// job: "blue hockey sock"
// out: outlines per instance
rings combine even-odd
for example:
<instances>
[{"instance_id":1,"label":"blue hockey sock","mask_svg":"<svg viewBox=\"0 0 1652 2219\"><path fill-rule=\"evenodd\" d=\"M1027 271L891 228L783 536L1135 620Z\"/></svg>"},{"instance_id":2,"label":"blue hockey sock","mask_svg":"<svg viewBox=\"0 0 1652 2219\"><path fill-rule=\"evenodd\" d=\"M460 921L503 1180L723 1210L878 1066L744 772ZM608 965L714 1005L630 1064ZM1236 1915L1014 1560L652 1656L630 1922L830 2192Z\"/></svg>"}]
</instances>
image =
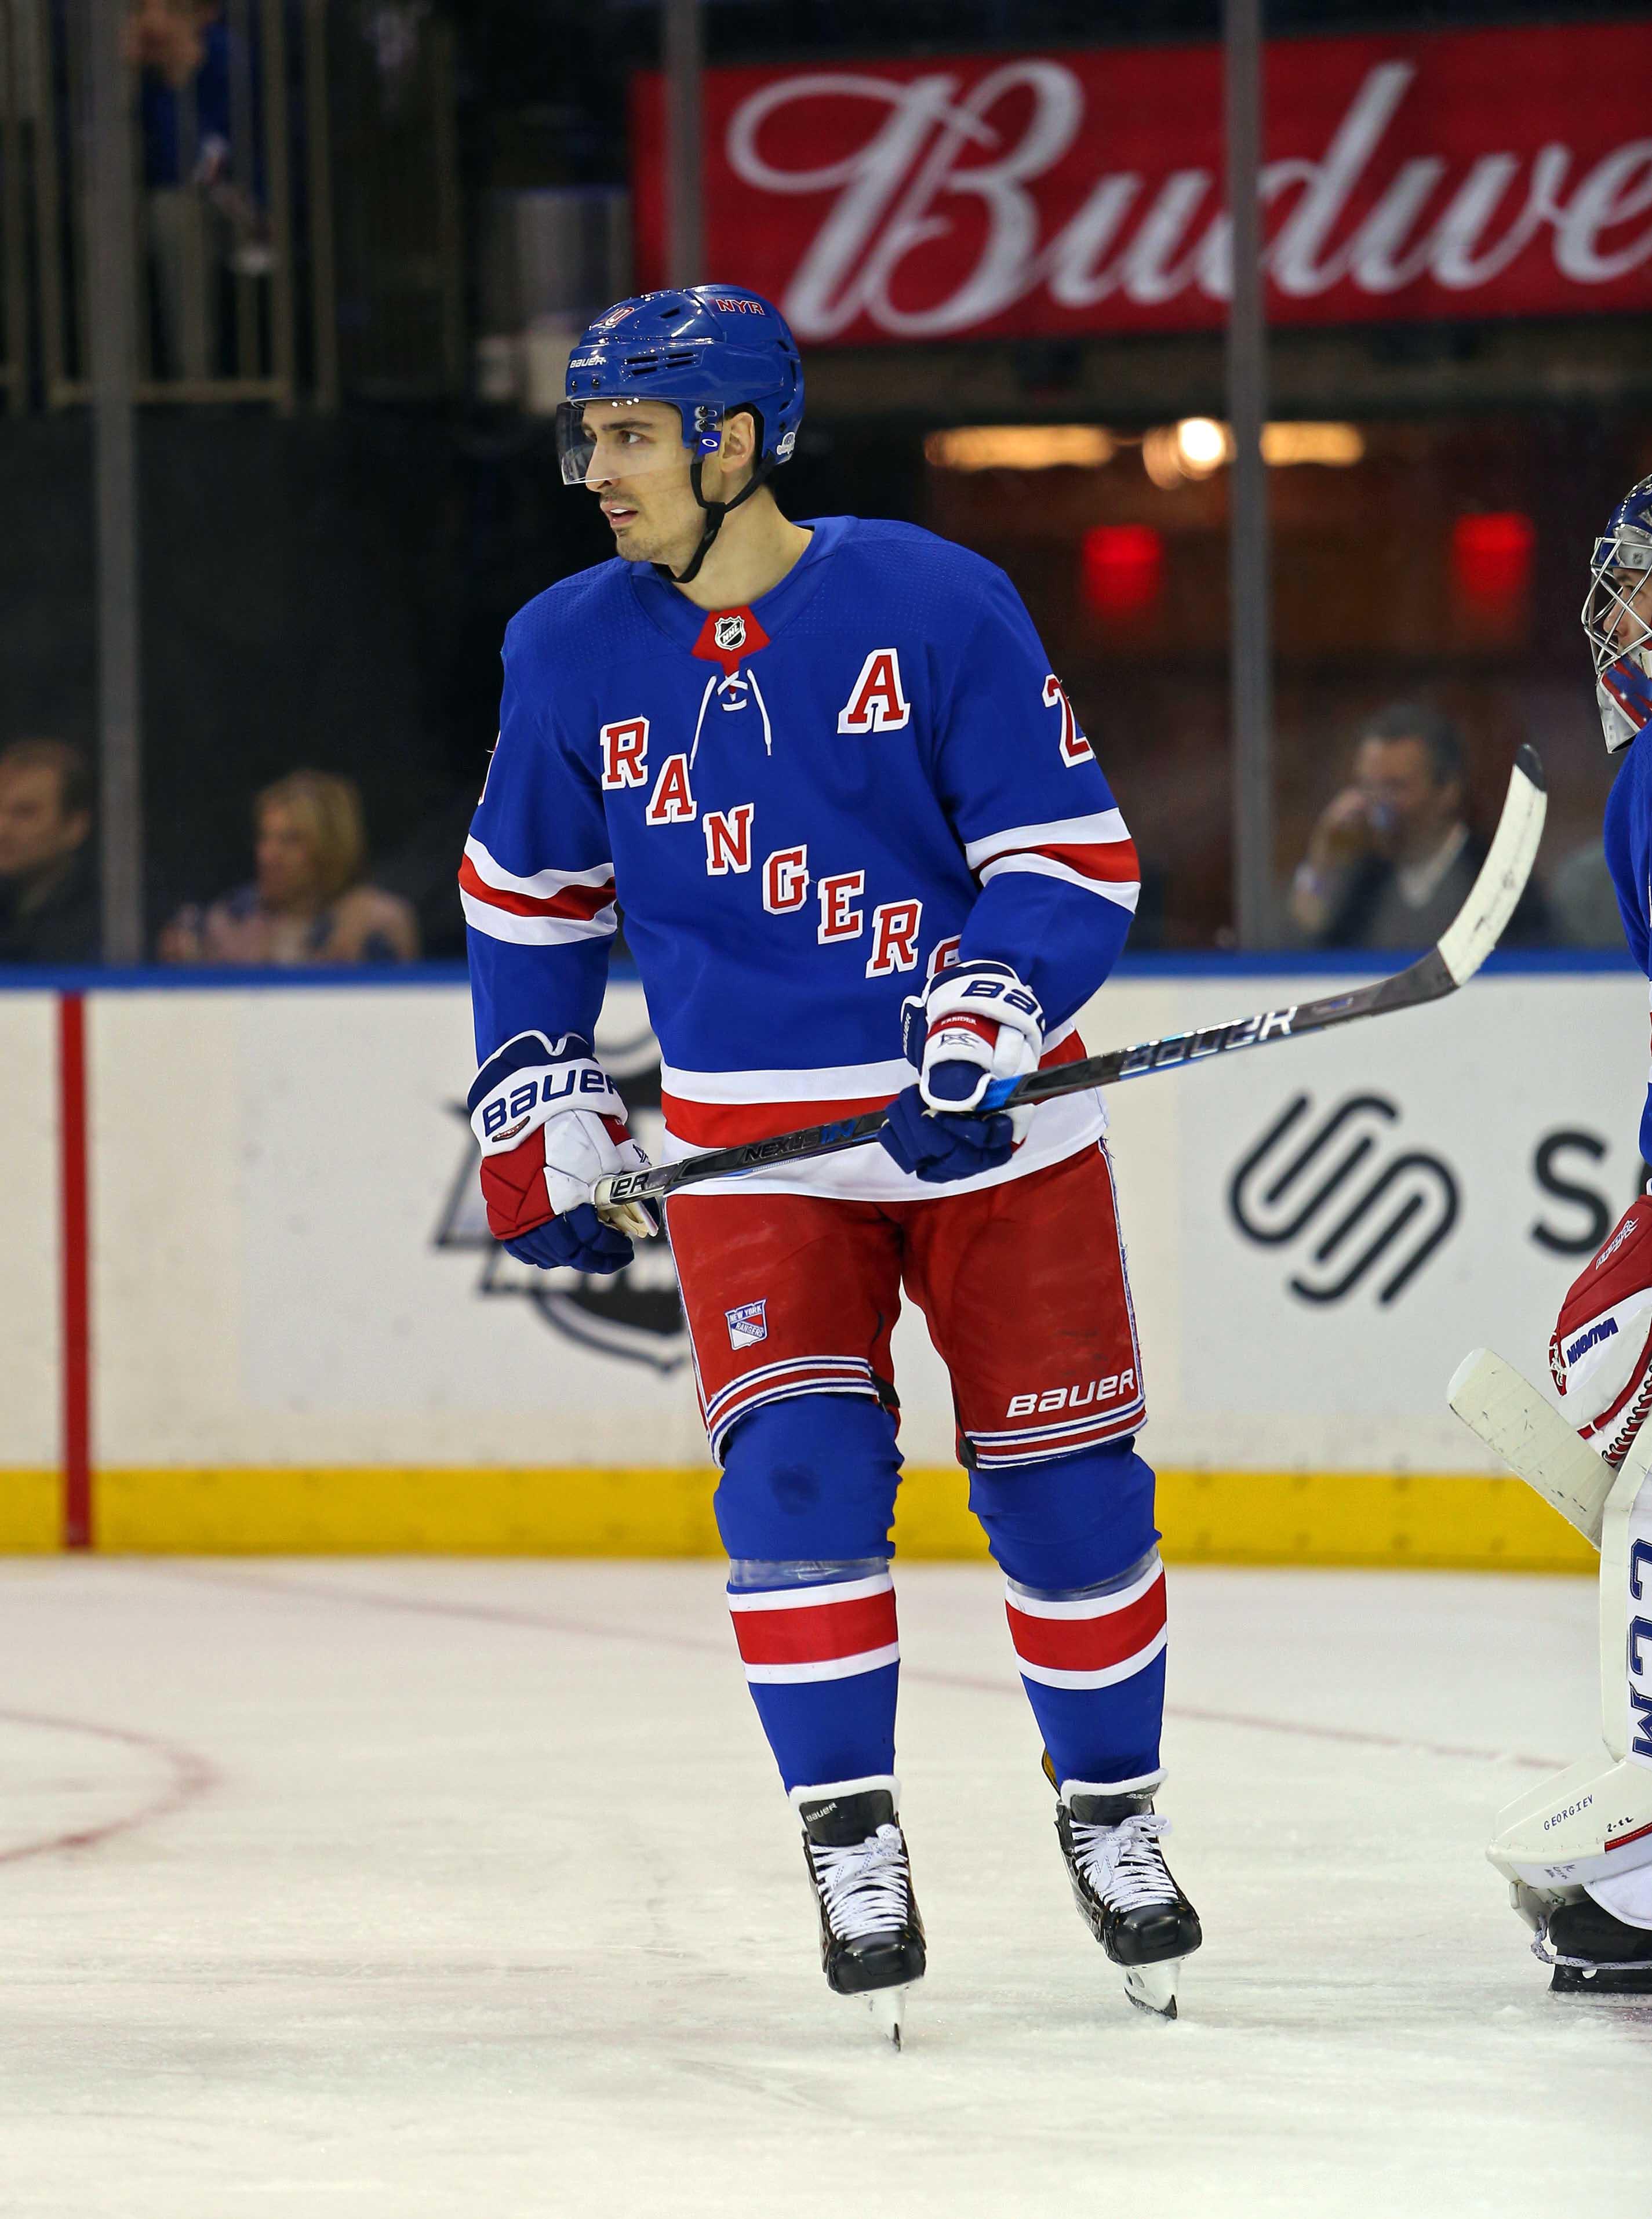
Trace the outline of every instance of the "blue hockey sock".
<instances>
[{"instance_id":1,"label":"blue hockey sock","mask_svg":"<svg viewBox=\"0 0 1652 2219\"><path fill-rule=\"evenodd\" d=\"M765 1406L741 1422L730 1437L715 1508L730 1557L729 1605L753 1699L786 1789L892 1773L899 1656L888 1536L900 1463L891 1415L868 1399L812 1395Z\"/></svg>"},{"instance_id":2,"label":"blue hockey sock","mask_svg":"<svg viewBox=\"0 0 1652 2219\"><path fill-rule=\"evenodd\" d=\"M1092 1787L1150 1789L1159 1781L1165 1644L1164 1583L1152 1520L1152 1473L1127 1440L1043 1464L974 1475L971 1497L1006 1576L1006 1611L1023 1683L1058 1781L1080 1781Z\"/></svg>"}]
</instances>

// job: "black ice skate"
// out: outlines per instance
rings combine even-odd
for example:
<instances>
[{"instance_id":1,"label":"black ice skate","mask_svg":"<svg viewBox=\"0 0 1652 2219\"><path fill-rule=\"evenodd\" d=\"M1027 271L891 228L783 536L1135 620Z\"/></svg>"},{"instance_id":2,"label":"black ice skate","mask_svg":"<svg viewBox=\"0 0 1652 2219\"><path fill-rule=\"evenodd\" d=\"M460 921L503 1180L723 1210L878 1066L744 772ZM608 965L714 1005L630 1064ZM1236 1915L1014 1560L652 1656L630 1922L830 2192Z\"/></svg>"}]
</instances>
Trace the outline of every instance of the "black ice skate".
<instances>
[{"instance_id":1,"label":"black ice skate","mask_svg":"<svg viewBox=\"0 0 1652 2219\"><path fill-rule=\"evenodd\" d=\"M1170 1872L1158 1843L1170 1824L1156 1814L1149 1794L1086 1793L1080 1789L1062 1793L1056 1817L1058 1835L1079 1912L1109 1955L1124 1972L1127 1998L1135 2006L1171 2020L1177 2017L1176 1991L1181 1961L1201 1946L1202 1936L1198 1916Z\"/></svg>"},{"instance_id":2,"label":"black ice skate","mask_svg":"<svg viewBox=\"0 0 1652 2219\"><path fill-rule=\"evenodd\" d=\"M879 2026L897 2048L900 2047L907 1986L922 1977L926 1967L925 1934L912 1890L908 1850L897 1817L893 1786L850 1784L851 1793L814 1788L798 1791L792 1799L804 1824L805 1862L819 1908L822 1960L828 1984L837 1994L865 1996Z\"/></svg>"},{"instance_id":3,"label":"black ice skate","mask_svg":"<svg viewBox=\"0 0 1652 2219\"><path fill-rule=\"evenodd\" d=\"M1540 1959L1553 1965L1552 1993L1652 1993L1652 1931L1622 1922L1587 1896L1553 1909L1534 1948Z\"/></svg>"}]
</instances>

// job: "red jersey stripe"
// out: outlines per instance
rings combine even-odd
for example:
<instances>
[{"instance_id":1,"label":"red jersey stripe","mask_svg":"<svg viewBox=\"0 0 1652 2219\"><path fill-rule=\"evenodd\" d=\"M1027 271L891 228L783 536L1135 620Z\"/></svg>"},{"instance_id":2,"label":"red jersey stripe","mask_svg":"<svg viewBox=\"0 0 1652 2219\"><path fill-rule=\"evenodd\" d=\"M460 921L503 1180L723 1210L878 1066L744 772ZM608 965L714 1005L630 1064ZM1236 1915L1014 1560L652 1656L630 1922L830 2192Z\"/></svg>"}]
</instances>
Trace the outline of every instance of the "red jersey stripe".
<instances>
[{"instance_id":1,"label":"red jersey stripe","mask_svg":"<svg viewBox=\"0 0 1652 2219\"><path fill-rule=\"evenodd\" d=\"M719 1104L699 1102L662 1092L661 1106L667 1129L676 1138L698 1149L736 1146L813 1125L835 1122L886 1107L893 1096L881 1095L860 1099L808 1103ZM1086 1052L1079 1035L1074 1031L1042 1057L1040 1068L1049 1068L1083 1059Z\"/></svg>"},{"instance_id":2,"label":"red jersey stripe","mask_svg":"<svg viewBox=\"0 0 1652 2219\"><path fill-rule=\"evenodd\" d=\"M1091 879L1110 882L1133 883L1140 879L1140 864L1133 842L1127 840L1094 845L1050 844L1020 852L1035 853L1062 863Z\"/></svg>"},{"instance_id":3,"label":"red jersey stripe","mask_svg":"<svg viewBox=\"0 0 1652 2219\"><path fill-rule=\"evenodd\" d=\"M1016 1656L1028 1663L1067 1671L1098 1671L1123 1663L1149 1645L1166 1625L1165 1587L1161 1576L1140 1599L1122 1609L1090 1619L1052 1619L1029 1616L1007 1602L1006 1609Z\"/></svg>"},{"instance_id":4,"label":"red jersey stripe","mask_svg":"<svg viewBox=\"0 0 1652 2219\"><path fill-rule=\"evenodd\" d=\"M873 1595L843 1602L769 1611L745 1610L730 1613L742 1658L748 1665L830 1661L894 1644L897 1638L895 1598L891 1587Z\"/></svg>"},{"instance_id":5,"label":"red jersey stripe","mask_svg":"<svg viewBox=\"0 0 1652 2219\"><path fill-rule=\"evenodd\" d=\"M591 919L614 902L614 890L612 880L598 886L570 886L549 897L528 896L493 886L481 878L468 855L461 863L458 880L462 889L474 898L507 912L525 917Z\"/></svg>"}]
</instances>

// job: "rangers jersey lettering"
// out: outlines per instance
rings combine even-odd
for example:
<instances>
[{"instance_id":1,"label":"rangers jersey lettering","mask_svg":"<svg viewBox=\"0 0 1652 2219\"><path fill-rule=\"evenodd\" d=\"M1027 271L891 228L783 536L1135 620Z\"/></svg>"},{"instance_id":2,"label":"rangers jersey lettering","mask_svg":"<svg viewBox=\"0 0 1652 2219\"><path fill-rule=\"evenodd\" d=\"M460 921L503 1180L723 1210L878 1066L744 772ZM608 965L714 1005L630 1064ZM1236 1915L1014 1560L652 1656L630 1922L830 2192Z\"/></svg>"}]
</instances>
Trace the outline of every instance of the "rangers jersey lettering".
<instances>
[{"instance_id":1,"label":"rangers jersey lettering","mask_svg":"<svg viewBox=\"0 0 1652 2219\"><path fill-rule=\"evenodd\" d=\"M524 1029L592 1035L621 909L661 1047L669 1153L724 1145L883 1105L914 1076L900 1054L902 998L945 960L990 958L1012 965L1042 1002L1054 1060L1082 1054L1071 1020L1112 968L1139 892L1135 852L1100 766L1021 601L1003 574L971 552L904 525L835 518L819 522L794 569L753 606L705 612L645 564L612 560L543 593L508 627L500 741L461 868L480 1056ZM762 1176L761 1184L873 1198L926 1193L876 1148ZM1104 1121L1091 1094L1042 1105L1011 1165L962 1187L1020 1176L1095 1140Z\"/></svg>"}]
</instances>

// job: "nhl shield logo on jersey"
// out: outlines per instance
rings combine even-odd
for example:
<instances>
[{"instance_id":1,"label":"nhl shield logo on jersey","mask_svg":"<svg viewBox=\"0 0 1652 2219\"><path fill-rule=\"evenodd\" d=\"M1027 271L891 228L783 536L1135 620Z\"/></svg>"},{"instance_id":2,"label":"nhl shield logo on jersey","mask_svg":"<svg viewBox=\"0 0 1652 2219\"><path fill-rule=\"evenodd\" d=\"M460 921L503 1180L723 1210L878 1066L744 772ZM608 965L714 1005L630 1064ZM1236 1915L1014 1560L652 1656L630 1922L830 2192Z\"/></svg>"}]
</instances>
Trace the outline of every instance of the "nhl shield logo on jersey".
<instances>
[{"instance_id":1,"label":"nhl shield logo on jersey","mask_svg":"<svg viewBox=\"0 0 1652 2219\"><path fill-rule=\"evenodd\" d=\"M765 1299L726 1310L725 1315L731 1347L736 1351L765 1340L767 1336Z\"/></svg>"},{"instance_id":2,"label":"nhl shield logo on jersey","mask_svg":"<svg viewBox=\"0 0 1652 2219\"><path fill-rule=\"evenodd\" d=\"M747 626L745 616L741 612L717 615L714 619L713 637L716 646L725 653L741 650L746 643Z\"/></svg>"}]
</instances>

